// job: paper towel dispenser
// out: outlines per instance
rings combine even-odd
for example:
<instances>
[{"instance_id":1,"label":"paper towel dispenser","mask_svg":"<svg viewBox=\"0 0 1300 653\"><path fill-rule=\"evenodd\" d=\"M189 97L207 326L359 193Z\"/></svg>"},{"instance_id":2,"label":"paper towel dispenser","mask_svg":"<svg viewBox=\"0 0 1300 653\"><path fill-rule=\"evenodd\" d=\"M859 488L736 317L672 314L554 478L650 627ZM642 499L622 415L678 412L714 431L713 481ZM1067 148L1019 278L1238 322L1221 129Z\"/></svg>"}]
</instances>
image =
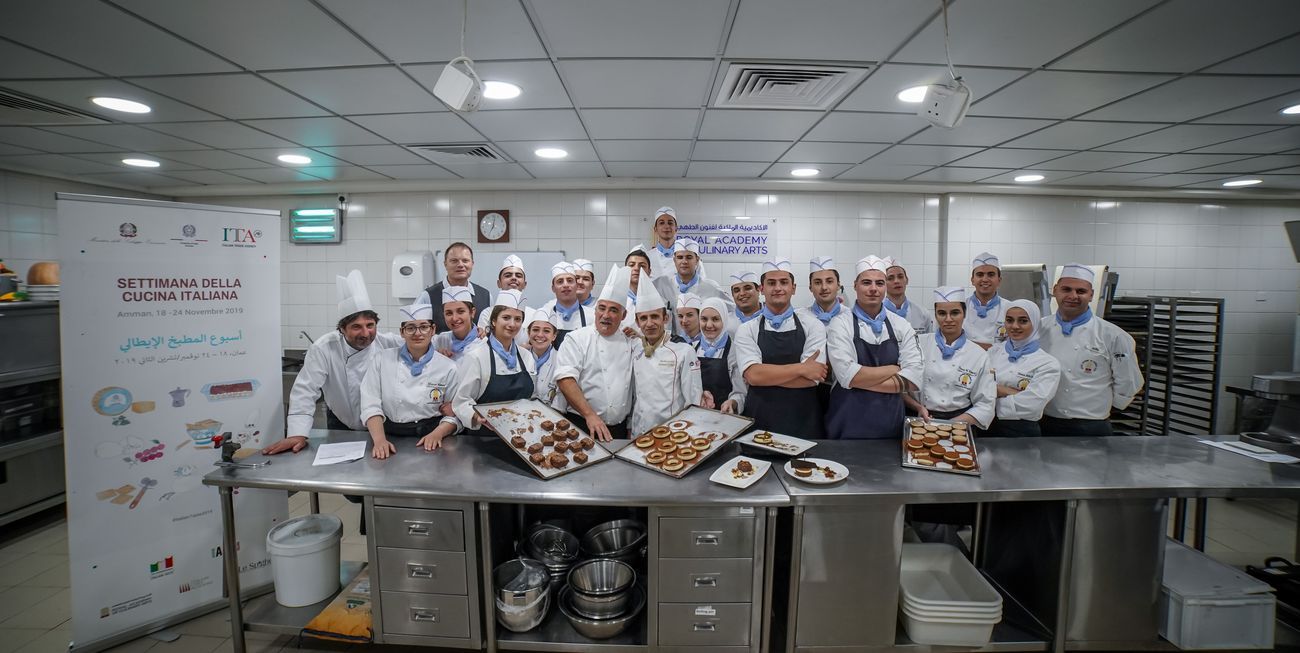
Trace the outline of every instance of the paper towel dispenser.
<instances>
[{"instance_id":1,"label":"paper towel dispenser","mask_svg":"<svg viewBox=\"0 0 1300 653\"><path fill-rule=\"evenodd\" d=\"M392 262L391 277L391 286L393 297L399 299L415 299L427 288L434 284L436 270L433 252L427 251L408 251L395 256Z\"/></svg>"}]
</instances>

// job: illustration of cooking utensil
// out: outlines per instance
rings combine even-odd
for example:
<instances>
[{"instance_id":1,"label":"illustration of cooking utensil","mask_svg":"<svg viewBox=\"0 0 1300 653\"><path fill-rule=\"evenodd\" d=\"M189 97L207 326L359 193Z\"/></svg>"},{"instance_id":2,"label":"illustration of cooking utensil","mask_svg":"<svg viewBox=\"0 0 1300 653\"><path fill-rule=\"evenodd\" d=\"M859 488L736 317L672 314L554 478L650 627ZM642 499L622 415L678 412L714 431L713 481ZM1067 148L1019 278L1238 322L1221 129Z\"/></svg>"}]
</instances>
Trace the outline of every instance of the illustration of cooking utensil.
<instances>
[{"instance_id":1,"label":"illustration of cooking utensil","mask_svg":"<svg viewBox=\"0 0 1300 653\"><path fill-rule=\"evenodd\" d=\"M141 480L141 489L129 506L129 509L133 509L137 507L141 501L145 493L149 488L158 485L157 481L148 477L146 477Z\"/></svg>"}]
</instances>

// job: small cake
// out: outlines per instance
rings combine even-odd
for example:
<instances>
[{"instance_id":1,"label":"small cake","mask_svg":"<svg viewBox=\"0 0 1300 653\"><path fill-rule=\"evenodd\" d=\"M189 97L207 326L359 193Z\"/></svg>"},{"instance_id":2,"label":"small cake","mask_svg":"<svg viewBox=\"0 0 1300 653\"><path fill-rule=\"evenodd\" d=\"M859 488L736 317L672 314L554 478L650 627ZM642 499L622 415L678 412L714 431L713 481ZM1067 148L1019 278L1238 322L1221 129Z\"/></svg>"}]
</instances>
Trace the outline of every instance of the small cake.
<instances>
[{"instance_id":1,"label":"small cake","mask_svg":"<svg viewBox=\"0 0 1300 653\"><path fill-rule=\"evenodd\" d=\"M526 439L521 436L516 435L511 438L511 443L515 448L520 449L524 449L527 445Z\"/></svg>"},{"instance_id":2,"label":"small cake","mask_svg":"<svg viewBox=\"0 0 1300 653\"><path fill-rule=\"evenodd\" d=\"M660 441L656 446L656 450L662 452L666 453L670 453L676 450L676 445L671 442L672 441Z\"/></svg>"},{"instance_id":3,"label":"small cake","mask_svg":"<svg viewBox=\"0 0 1300 653\"><path fill-rule=\"evenodd\" d=\"M647 435L637 438L634 442L635 446L639 448L646 449L653 447L655 444L655 439L651 436Z\"/></svg>"},{"instance_id":4,"label":"small cake","mask_svg":"<svg viewBox=\"0 0 1300 653\"><path fill-rule=\"evenodd\" d=\"M595 443L593 439L589 437L585 437L578 441L578 445L584 450L591 450L594 446ZM650 440L651 445L653 442L653 437Z\"/></svg>"},{"instance_id":5,"label":"small cake","mask_svg":"<svg viewBox=\"0 0 1300 653\"><path fill-rule=\"evenodd\" d=\"M588 456L585 452L579 451L573 454L573 461L578 464L585 464L588 460Z\"/></svg>"},{"instance_id":6,"label":"small cake","mask_svg":"<svg viewBox=\"0 0 1300 653\"><path fill-rule=\"evenodd\" d=\"M934 460L927 458L917 458L916 463L923 466L929 466L933 467L937 464Z\"/></svg>"},{"instance_id":7,"label":"small cake","mask_svg":"<svg viewBox=\"0 0 1300 653\"><path fill-rule=\"evenodd\" d=\"M566 430L571 427L571 423L566 419L561 419L555 424L555 428L561 430Z\"/></svg>"},{"instance_id":8,"label":"small cake","mask_svg":"<svg viewBox=\"0 0 1300 653\"><path fill-rule=\"evenodd\" d=\"M939 432L951 432L953 429L953 425L949 424L937 424L936 427Z\"/></svg>"},{"instance_id":9,"label":"small cake","mask_svg":"<svg viewBox=\"0 0 1300 653\"><path fill-rule=\"evenodd\" d=\"M907 448L914 450L920 450L924 448L923 442L919 440L910 440L907 444Z\"/></svg>"},{"instance_id":10,"label":"small cake","mask_svg":"<svg viewBox=\"0 0 1300 653\"><path fill-rule=\"evenodd\" d=\"M699 455L694 449L688 448L682 448L677 451L676 456L679 460L686 461L694 460Z\"/></svg>"},{"instance_id":11,"label":"small cake","mask_svg":"<svg viewBox=\"0 0 1300 653\"><path fill-rule=\"evenodd\" d=\"M742 459L737 464L736 469L741 472L746 474L754 471L753 465L750 461Z\"/></svg>"},{"instance_id":12,"label":"small cake","mask_svg":"<svg viewBox=\"0 0 1300 653\"><path fill-rule=\"evenodd\" d=\"M680 444L686 442L691 439L688 433L681 431L677 431L670 434L670 440L675 443Z\"/></svg>"},{"instance_id":13,"label":"small cake","mask_svg":"<svg viewBox=\"0 0 1300 653\"><path fill-rule=\"evenodd\" d=\"M555 442L555 438L550 435L546 435L541 437L540 443L545 446L552 446Z\"/></svg>"},{"instance_id":14,"label":"small cake","mask_svg":"<svg viewBox=\"0 0 1300 653\"><path fill-rule=\"evenodd\" d=\"M653 465L658 465L664 462L668 455L659 451L652 451L646 455L646 462Z\"/></svg>"},{"instance_id":15,"label":"small cake","mask_svg":"<svg viewBox=\"0 0 1300 653\"><path fill-rule=\"evenodd\" d=\"M549 457L549 461L554 468L562 468L566 466L569 461L568 457L561 453L552 453Z\"/></svg>"},{"instance_id":16,"label":"small cake","mask_svg":"<svg viewBox=\"0 0 1300 653\"><path fill-rule=\"evenodd\" d=\"M535 443L527 447L527 452L531 454L538 454L544 449L544 445L540 443Z\"/></svg>"},{"instance_id":17,"label":"small cake","mask_svg":"<svg viewBox=\"0 0 1300 653\"><path fill-rule=\"evenodd\" d=\"M555 426L553 422L549 420L545 420L540 423L540 427L545 431L549 432L553 430Z\"/></svg>"},{"instance_id":18,"label":"small cake","mask_svg":"<svg viewBox=\"0 0 1300 653\"><path fill-rule=\"evenodd\" d=\"M935 463L935 468L949 470L953 469L953 464L943 461L939 461Z\"/></svg>"},{"instance_id":19,"label":"small cake","mask_svg":"<svg viewBox=\"0 0 1300 653\"><path fill-rule=\"evenodd\" d=\"M790 460L790 465L795 475L801 478L807 478L811 477L812 473L817 467L815 464L801 459Z\"/></svg>"},{"instance_id":20,"label":"small cake","mask_svg":"<svg viewBox=\"0 0 1300 653\"><path fill-rule=\"evenodd\" d=\"M533 464L538 465L542 464L546 457L540 453L533 453L529 455L529 459Z\"/></svg>"},{"instance_id":21,"label":"small cake","mask_svg":"<svg viewBox=\"0 0 1300 653\"><path fill-rule=\"evenodd\" d=\"M560 453L564 453L569 450L569 443L562 441L557 441L554 445L554 451Z\"/></svg>"},{"instance_id":22,"label":"small cake","mask_svg":"<svg viewBox=\"0 0 1300 653\"><path fill-rule=\"evenodd\" d=\"M922 439L923 444L928 447L932 447L937 445L939 441L938 437L934 435L927 435Z\"/></svg>"},{"instance_id":23,"label":"small cake","mask_svg":"<svg viewBox=\"0 0 1300 653\"><path fill-rule=\"evenodd\" d=\"M708 439L704 438L695 438L691 443L691 447L697 451L701 451L705 450L709 448L711 443Z\"/></svg>"},{"instance_id":24,"label":"small cake","mask_svg":"<svg viewBox=\"0 0 1300 653\"><path fill-rule=\"evenodd\" d=\"M964 458L960 458L955 462L956 468L963 470L971 470L974 468L975 464L973 460Z\"/></svg>"},{"instance_id":25,"label":"small cake","mask_svg":"<svg viewBox=\"0 0 1300 653\"><path fill-rule=\"evenodd\" d=\"M954 444L956 445L952 448L959 453L965 454L970 452L969 447L964 445L958 444Z\"/></svg>"},{"instance_id":26,"label":"small cake","mask_svg":"<svg viewBox=\"0 0 1300 653\"><path fill-rule=\"evenodd\" d=\"M954 462L958 460L960 456L957 452L950 450L945 453L943 457L945 461L950 462Z\"/></svg>"},{"instance_id":27,"label":"small cake","mask_svg":"<svg viewBox=\"0 0 1300 653\"><path fill-rule=\"evenodd\" d=\"M918 432L913 430L909 436L909 440L917 441L921 441L924 439L925 435L924 431Z\"/></svg>"},{"instance_id":28,"label":"small cake","mask_svg":"<svg viewBox=\"0 0 1300 653\"><path fill-rule=\"evenodd\" d=\"M968 443L968 436L954 433L951 438L954 444L963 445Z\"/></svg>"},{"instance_id":29,"label":"small cake","mask_svg":"<svg viewBox=\"0 0 1300 653\"><path fill-rule=\"evenodd\" d=\"M650 435L657 439L663 439L669 437L672 431L667 426L659 426L654 428L650 431Z\"/></svg>"},{"instance_id":30,"label":"small cake","mask_svg":"<svg viewBox=\"0 0 1300 653\"><path fill-rule=\"evenodd\" d=\"M678 431L683 430L690 427L693 423L688 420L680 420L675 420L669 423L668 426L670 429Z\"/></svg>"},{"instance_id":31,"label":"small cake","mask_svg":"<svg viewBox=\"0 0 1300 653\"><path fill-rule=\"evenodd\" d=\"M571 427L567 431L568 437L570 440L579 438L579 432L575 427Z\"/></svg>"},{"instance_id":32,"label":"small cake","mask_svg":"<svg viewBox=\"0 0 1300 653\"><path fill-rule=\"evenodd\" d=\"M773 441L773 435L769 432L766 431L757 433L753 437L753 442L757 444L771 444Z\"/></svg>"},{"instance_id":33,"label":"small cake","mask_svg":"<svg viewBox=\"0 0 1300 653\"><path fill-rule=\"evenodd\" d=\"M666 471L673 472L681 470L685 466L684 462L676 458L667 458L661 467Z\"/></svg>"},{"instance_id":34,"label":"small cake","mask_svg":"<svg viewBox=\"0 0 1300 653\"><path fill-rule=\"evenodd\" d=\"M947 449L940 445L936 445L929 448L931 454L937 457L943 457L947 453Z\"/></svg>"},{"instance_id":35,"label":"small cake","mask_svg":"<svg viewBox=\"0 0 1300 653\"><path fill-rule=\"evenodd\" d=\"M917 460L922 459L930 459L931 457L930 453L924 450L922 451L917 451L912 453L912 457Z\"/></svg>"}]
</instances>

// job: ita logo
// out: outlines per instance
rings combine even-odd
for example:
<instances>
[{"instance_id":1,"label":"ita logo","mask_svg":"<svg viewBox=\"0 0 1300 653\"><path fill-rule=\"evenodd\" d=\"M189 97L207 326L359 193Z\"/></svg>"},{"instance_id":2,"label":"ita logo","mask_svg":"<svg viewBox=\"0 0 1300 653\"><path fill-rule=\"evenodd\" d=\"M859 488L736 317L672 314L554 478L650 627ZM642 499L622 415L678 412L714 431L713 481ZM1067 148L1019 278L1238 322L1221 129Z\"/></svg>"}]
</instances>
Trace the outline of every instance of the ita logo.
<instances>
[{"instance_id":1,"label":"ita logo","mask_svg":"<svg viewBox=\"0 0 1300 653\"><path fill-rule=\"evenodd\" d=\"M173 556L167 556L162 560L150 563L149 568L151 578L159 578L173 574L174 560Z\"/></svg>"},{"instance_id":2,"label":"ita logo","mask_svg":"<svg viewBox=\"0 0 1300 653\"><path fill-rule=\"evenodd\" d=\"M256 243L262 236L262 231L260 230L232 227L225 227L223 230L223 242L246 243Z\"/></svg>"}]
</instances>

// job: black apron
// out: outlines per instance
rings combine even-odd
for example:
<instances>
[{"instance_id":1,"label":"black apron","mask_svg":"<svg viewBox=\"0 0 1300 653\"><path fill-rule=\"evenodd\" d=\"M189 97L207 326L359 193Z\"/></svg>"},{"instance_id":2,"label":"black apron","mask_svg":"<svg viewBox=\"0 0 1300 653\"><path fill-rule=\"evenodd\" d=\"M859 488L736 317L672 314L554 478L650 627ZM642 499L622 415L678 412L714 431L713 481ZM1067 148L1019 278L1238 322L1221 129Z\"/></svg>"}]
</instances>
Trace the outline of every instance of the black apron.
<instances>
[{"instance_id":1,"label":"black apron","mask_svg":"<svg viewBox=\"0 0 1300 653\"><path fill-rule=\"evenodd\" d=\"M552 345L553 348L558 349L562 343L566 334L574 330L575 329L562 330L557 328L557 333L554 341ZM581 326L583 327L587 326L585 317L585 313L580 302L577 311L580 318ZM559 315L558 310L555 315Z\"/></svg>"},{"instance_id":2,"label":"black apron","mask_svg":"<svg viewBox=\"0 0 1300 653\"><path fill-rule=\"evenodd\" d=\"M800 388L786 388L775 386L749 386L744 415L755 419L754 428L802 438L820 439L825 437L825 427L822 414L819 410L816 387ZM801 363L806 335L798 316L794 314L795 330L785 332L775 332L765 329L766 316L759 316L757 343L761 353L763 364L784 365Z\"/></svg>"},{"instance_id":3,"label":"black apron","mask_svg":"<svg viewBox=\"0 0 1300 653\"><path fill-rule=\"evenodd\" d=\"M984 433L984 437L1036 437L1041 436L1042 432L1038 421L1030 420L1006 420L998 418L993 420L988 430Z\"/></svg>"},{"instance_id":4,"label":"black apron","mask_svg":"<svg viewBox=\"0 0 1300 653\"><path fill-rule=\"evenodd\" d=\"M429 296L433 317L432 321L437 328L436 332L440 333L448 330L443 313L442 300L442 291L444 287L444 282L439 282L424 290ZM490 311L493 305L490 295L486 289L471 281L469 286L474 292L473 302L475 309L474 321L483 311Z\"/></svg>"},{"instance_id":5,"label":"black apron","mask_svg":"<svg viewBox=\"0 0 1300 653\"><path fill-rule=\"evenodd\" d=\"M837 384L831 391L830 407L826 419L828 438L833 439L900 439L904 414L904 402L901 394L886 394L851 388L845 388ZM878 344L867 344L860 336L860 322L856 315L850 315L853 326L853 339L859 365L874 367L899 364L899 342L890 322L886 317L885 326L890 339Z\"/></svg>"},{"instance_id":6,"label":"black apron","mask_svg":"<svg viewBox=\"0 0 1300 653\"><path fill-rule=\"evenodd\" d=\"M728 363L732 344L730 337L720 358L710 358L700 357L702 388L713 396L716 406L720 406L727 400L733 389L732 381ZM697 343L696 350L698 351L700 347Z\"/></svg>"},{"instance_id":7,"label":"black apron","mask_svg":"<svg viewBox=\"0 0 1300 653\"><path fill-rule=\"evenodd\" d=\"M1059 418L1044 415L1040 421L1041 435L1045 437L1104 436L1110 436L1114 435L1112 426L1108 420L1075 419Z\"/></svg>"},{"instance_id":8,"label":"black apron","mask_svg":"<svg viewBox=\"0 0 1300 653\"><path fill-rule=\"evenodd\" d=\"M513 374L498 374L495 362L497 355L489 345L490 378L488 383L476 401L479 404L484 404L525 399L532 396L534 389L534 383L527 371L522 360L518 361L520 371ZM485 428L468 430L467 435L480 436L493 436L492 432Z\"/></svg>"}]
</instances>

